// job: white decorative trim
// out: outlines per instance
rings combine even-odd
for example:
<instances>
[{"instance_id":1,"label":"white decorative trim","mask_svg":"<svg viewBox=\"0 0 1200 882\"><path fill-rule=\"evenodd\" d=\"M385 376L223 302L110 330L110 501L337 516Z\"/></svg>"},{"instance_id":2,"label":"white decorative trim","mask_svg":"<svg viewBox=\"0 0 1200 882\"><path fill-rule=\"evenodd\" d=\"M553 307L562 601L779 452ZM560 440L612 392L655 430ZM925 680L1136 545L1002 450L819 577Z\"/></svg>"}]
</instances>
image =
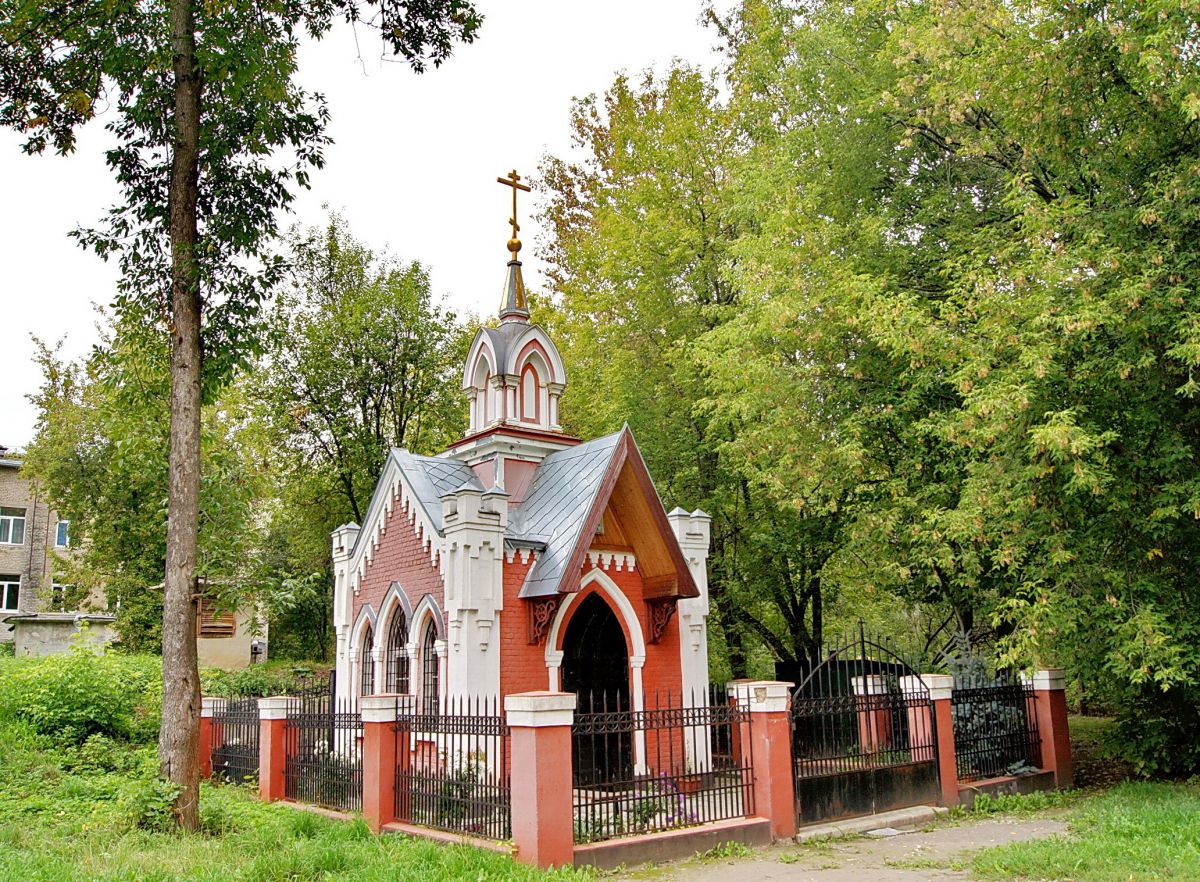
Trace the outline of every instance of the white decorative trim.
<instances>
[{"instance_id":1,"label":"white decorative trim","mask_svg":"<svg viewBox=\"0 0 1200 882\"><path fill-rule=\"evenodd\" d=\"M590 549L587 553L587 558L593 567L605 570L615 569L619 571L623 570L631 572L636 568L636 558L634 554L630 553Z\"/></svg>"},{"instance_id":2,"label":"white decorative trim","mask_svg":"<svg viewBox=\"0 0 1200 882\"><path fill-rule=\"evenodd\" d=\"M952 697L953 687L953 677L945 674L905 675L899 678L900 690L907 695L924 695L927 691L930 701L948 700Z\"/></svg>"},{"instance_id":3,"label":"white decorative trim","mask_svg":"<svg viewBox=\"0 0 1200 882\"><path fill-rule=\"evenodd\" d=\"M258 699L258 709L260 721L267 720L285 720L287 716L287 711L293 700L285 696L272 696Z\"/></svg>"},{"instance_id":4,"label":"white decorative trim","mask_svg":"<svg viewBox=\"0 0 1200 882\"><path fill-rule=\"evenodd\" d=\"M436 624L436 630L441 636L437 639L445 645L446 622L439 604L432 593L427 593L421 599L415 609L409 623L410 646L415 658L421 644L422 634L426 620L432 618Z\"/></svg>"},{"instance_id":5,"label":"white decorative trim","mask_svg":"<svg viewBox=\"0 0 1200 882\"><path fill-rule=\"evenodd\" d=\"M376 618L376 631L382 638L379 648L382 652L386 647L387 634L391 627L396 608L403 610L406 624L410 623L412 618L412 608L410 600L398 581L392 581L379 607L380 611Z\"/></svg>"},{"instance_id":6,"label":"white decorative trim","mask_svg":"<svg viewBox=\"0 0 1200 882\"><path fill-rule=\"evenodd\" d=\"M202 696L201 703L201 718L211 718L224 711L227 704L227 699L222 697Z\"/></svg>"},{"instance_id":7,"label":"white decorative trim","mask_svg":"<svg viewBox=\"0 0 1200 882\"><path fill-rule=\"evenodd\" d=\"M550 651L558 651L559 635L565 621L588 585L594 582L599 590L610 602L624 621L632 644L630 662L639 657L644 661L646 654L646 646L640 621L630 601L611 578L599 569L591 569L581 580L580 591L571 594L560 604L546 639L546 662L549 667Z\"/></svg>"}]
</instances>

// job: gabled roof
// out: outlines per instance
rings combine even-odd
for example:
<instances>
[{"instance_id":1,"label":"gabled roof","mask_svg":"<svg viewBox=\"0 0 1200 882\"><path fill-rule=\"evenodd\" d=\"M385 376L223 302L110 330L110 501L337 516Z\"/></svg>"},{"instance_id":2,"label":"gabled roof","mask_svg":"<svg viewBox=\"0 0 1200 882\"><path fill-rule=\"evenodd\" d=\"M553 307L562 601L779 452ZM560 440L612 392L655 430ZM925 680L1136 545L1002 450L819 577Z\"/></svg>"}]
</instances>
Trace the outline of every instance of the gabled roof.
<instances>
[{"instance_id":1,"label":"gabled roof","mask_svg":"<svg viewBox=\"0 0 1200 882\"><path fill-rule=\"evenodd\" d=\"M670 574L661 574L656 585L647 584L648 592L683 597L699 596L657 493L628 426L617 433L550 454L539 466L524 501L510 513L509 539L544 543L545 547L528 576L520 594L523 599L579 591L578 575L603 515L619 482L624 482L624 492L635 495L647 527L655 531L670 564Z\"/></svg>"}]
</instances>

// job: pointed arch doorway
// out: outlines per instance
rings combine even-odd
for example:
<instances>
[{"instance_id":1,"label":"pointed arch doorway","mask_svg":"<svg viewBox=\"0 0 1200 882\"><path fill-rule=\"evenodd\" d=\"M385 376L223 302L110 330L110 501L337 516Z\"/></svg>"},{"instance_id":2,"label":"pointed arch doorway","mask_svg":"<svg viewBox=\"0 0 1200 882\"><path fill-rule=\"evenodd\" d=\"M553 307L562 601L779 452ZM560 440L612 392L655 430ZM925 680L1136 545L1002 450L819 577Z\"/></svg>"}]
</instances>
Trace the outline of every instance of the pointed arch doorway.
<instances>
[{"instance_id":1,"label":"pointed arch doorway","mask_svg":"<svg viewBox=\"0 0 1200 882\"><path fill-rule=\"evenodd\" d=\"M577 715L625 715L631 710L629 672L629 658L625 634L617 616L599 593L592 593L582 600L568 622L562 643L563 653L561 673L563 690L577 694ZM632 773L634 760L631 727L617 723L620 718L595 716L581 720L573 738L572 750L576 786L590 786L628 778Z\"/></svg>"}]
</instances>

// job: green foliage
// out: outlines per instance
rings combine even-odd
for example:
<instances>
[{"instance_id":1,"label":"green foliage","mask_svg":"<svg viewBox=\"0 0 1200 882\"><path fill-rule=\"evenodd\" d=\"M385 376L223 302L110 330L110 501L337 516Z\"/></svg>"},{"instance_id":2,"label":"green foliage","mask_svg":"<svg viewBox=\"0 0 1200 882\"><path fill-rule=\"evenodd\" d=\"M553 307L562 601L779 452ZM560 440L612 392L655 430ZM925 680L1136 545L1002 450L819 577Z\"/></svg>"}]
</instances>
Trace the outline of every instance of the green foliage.
<instances>
[{"instance_id":1,"label":"green foliage","mask_svg":"<svg viewBox=\"0 0 1200 882\"><path fill-rule=\"evenodd\" d=\"M310 688L319 683L325 682L326 673L315 666L284 664L254 665L238 670L205 669L201 671L201 690L203 694L230 698L290 694Z\"/></svg>"},{"instance_id":2,"label":"green foliage","mask_svg":"<svg viewBox=\"0 0 1200 882\"><path fill-rule=\"evenodd\" d=\"M241 400L248 429L241 439L263 465L265 528L255 568L271 615L272 656L327 659L331 651L332 577L328 534L349 521L361 522L391 447L406 447L418 453L434 453L461 434L465 414L457 376L469 340L464 325L433 297L425 267L376 253L354 238L346 223L334 214L324 229L293 229L288 243L292 267L288 289L279 296L270 317L267 352L231 393Z\"/></svg>"},{"instance_id":3,"label":"green foliage","mask_svg":"<svg viewBox=\"0 0 1200 882\"><path fill-rule=\"evenodd\" d=\"M1184 778L1194 775L1200 767L1200 747L1196 735L1200 722L1200 690L1194 686L1174 687L1164 691L1146 685L1139 688L1124 690L1120 705L1121 711L1115 723L1102 737L1102 747L1106 755L1118 757L1131 764L1134 773L1141 776L1154 777Z\"/></svg>"},{"instance_id":4,"label":"green foliage","mask_svg":"<svg viewBox=\"0 0 1200 882\"><path fill-rule=\"evenodd\" d=\"M79 644L64 654L32 659L5 660L0 668L0 720L24 720L36 731L66 744L89 743L89 736L100 735L137 741L150 741L157 737L161 704L161 660L153 657L130 656L95 650Z\"/></svg>"},{"instance_id":5,"label":"green foliage","mask_svg":"<svg viewBox=\"0 0 1200 882\"><path fill-rule=\"evenodd\" d=\"M949 616L973 642L988 641L1007 666L1064 665L1089 704L1120 707L1129 720L1154 721L1161 737L1126 740L1144 771L1200 769L1182 740L1200 703L1200 616L1193 562L1200 552L1199 298L1195 289L1200 195L1200 73L1192 48L1200 19L1194 6L1176 3L1077 5L874 1L854 3L746 0L717 26L728 45L724 90L681 64L660 80L620 78L603 98L581 101L571 121L584 158L547 164L554 277L562 297L555 320L573 369L571 395L589 405L563 411L588 433L630 419L669 500L715 513L711 569L715 619L736 673L759 646L785 662L811 651L813 633L830 632L839 608L880 616L918 652L938 654L937 628Z\"/></svg>"},{"instance_id":6,"label":"green foliage","mask_svg":"<svg viewBox=\"0 0 1200 882\"><path fill-rule=\"evenodd\" d=\"M545 216L555 233L547 255L558 298L546 318L572 372L561 411L568 429L587 438L614 431L628 421L668 508L702 509L713 517L710 591L713 601L714 660L735 675L773 675L772 659L794 661L812 654L827 623L838 620L838 592L825 583L825 568L843 525L837 517L821 518L776 503L726 452L737 427L694 407L705 391L706 359L695 358L691 344L741 312L741 289L726 272L745 219L730 195L727 171L738 152L738 134L714 79L685 64L676 64L663 77L619 78L603 96L580 99L572 111L571 128L584 153L579 163L550 158L542 169L551 197Z\"/></svg>"},{"instance_id":7,"label":"green foliage","mask_svg":"<svg viewBox=\"0 0 1200 882\"><path fill-rule=\"evenodd\" d=\"M1200 790L1195 785L1123 784L1082 804L1071 819L1071 834L982 850L974 859L973 871L980 879L1022 879L1037 880L1070 879L1086 882L1151 882L1200 878L1200 852L1196 847L1196 814L1200 807Z\"/></svg>"},{"instance_id":8,"label":"green foliage","mask_svg":"<svg viewBox=\"0 0 1200 882\"><path fill-rule=\"evenodd\" d=\"M1071 805L1079 800L1080 794L1076 791L1047 790L1049 791L1037 791L1027 794L1000 794L994 797L982 793L975 797L970 813L977 815L1030 815Z\"/></svg>"}]
</instances>

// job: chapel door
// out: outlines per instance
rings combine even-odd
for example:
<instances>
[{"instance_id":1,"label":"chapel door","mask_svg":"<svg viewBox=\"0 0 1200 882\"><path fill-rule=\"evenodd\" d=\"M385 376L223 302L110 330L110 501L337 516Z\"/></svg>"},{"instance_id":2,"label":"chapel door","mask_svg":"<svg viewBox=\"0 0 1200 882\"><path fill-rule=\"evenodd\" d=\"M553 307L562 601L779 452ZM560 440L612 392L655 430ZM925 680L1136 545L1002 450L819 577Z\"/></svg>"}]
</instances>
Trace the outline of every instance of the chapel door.
<instances>
[{"instance_id":1,"label":"chapel door","mask_svg":"<svg viewBox=\"0 0 1200 882\"><path fill-rule=\"evenodd\" d=\"M616 616L600 595L591 594L582 601L569 620L563 642L562 689L577 694L577 720L573 735L573 753L575 785L584 787L615 783L631 778L633 770L632 722L629 683L629 669L625 635Z\"/></svg>"}]
</instances>

